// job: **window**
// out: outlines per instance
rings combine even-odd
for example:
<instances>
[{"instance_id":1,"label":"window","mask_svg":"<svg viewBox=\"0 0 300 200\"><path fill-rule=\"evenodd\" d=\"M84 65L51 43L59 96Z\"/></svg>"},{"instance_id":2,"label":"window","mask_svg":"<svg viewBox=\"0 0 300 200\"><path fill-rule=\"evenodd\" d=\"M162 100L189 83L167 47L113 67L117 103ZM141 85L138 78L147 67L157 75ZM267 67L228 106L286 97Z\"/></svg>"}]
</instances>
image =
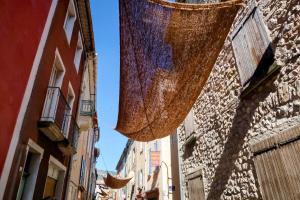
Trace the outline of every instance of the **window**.
<instances>
[{"instance_id":1,"label":"window","mask_svg":"<svg viewBox=\"0 0 300 200\"><path fill-rule=\"evenodd\" d=\"M191 110L186 117L183 123L185 131L185 136L184 151L183 158L186 159L192 156L193 155L193 151L196 144L195 128L194 123L194 119L193 110Z\"/></svg>"},{"instance_id":2,"label":"window","mask_svg":"<svg viewBox=\"0 0 300 200\"><path fill-rule=\"evenodd\" d=\"M251 148L254 154L254 158L253 158L261 193L264 200L300 199L300 157L299 153L300 149L300 127L296 127L282 133L278 133L274 136L270 138L264 140L252 146Z\"/></svg>"},{"instance_id":3,"label":"window","mask_svg":"<svg viewBox=\"0 0 300 200\"><path fill-rule=\"evenodd\" d=\"M65 113L64 117L65 116L63 121L63 125L62 127L64 128L63 133L65 134L65 138L68 138L69 130L72 114L72 110L75 97L74 91L72 86L69 82L68 93L66 100L69 107L69 109L65 109Z\"/></svg>"},{"instance_id":4,"label":"window","mask_svg":"<svg viewBox=\"0 0 300 200\"><path fill-rule=\"evenodd\" d=\"M95 129L91 128L88 130L87 139L87 153L90 158L91 158L92 154L92 152L94 145L93 138L94 140L94 130Z\"/></svg>"},{"instance_id":5,"label":"window","mask_svg":"<svg viewBox=\"0 0 300 200\"><path fill-rule=\"evenodd\" d=\"M80 64L83 48L83 46L81 36L79 32L78 37L78 39L75 53L74 62L77 72L79 71Z\"/></svg>"},{"instance_id":6,"label":"window","mask_svg":"<svg viewBox=\"0 0 300 200\"><path fill-rule=\"evenodd\" d=\"M44 150L30 139L29 138L28 146L28 150L26 160L24 165L21 179L17 195L17 200L26 199L32 199L35 187L35 185L39 169L41 159L42 159L43 154Z\"/></svg>"},{"instance_id":7,"label":"window","mask_svg":"<svg viewBox=\"0 0 300 200\"><path fill-rule=\"evenodd\" d=\"M61 91L61 86L63 82L65 72L65 68L63 64L62 59L57 49L56 48L55 54L55 58L53 64L52 71L49 82L45 99L44 107L42 113L41 117L38 123L39 128L50 140L55 141L61 141L67 138L70 118L69 113L71 112L71 108L68 103L67 99Z\"/></svg>"},{"instance_id":8,"label":"window","mask_svg":"<svg viewBox=\"0 0 300 200\"><path fill-rule=\"evenodd\" d=\"M67 101L68 105L72 108L71 109L73 108L74 98L75 100L75 95L74 90L70 82L69 84L68 91Z\"/></svg>"},{"instance_id":9,"label":"window","mask_svg":"<svg viewBox=\"0 0 300 200\"><path fill-rule=\"evenodd\" d=\"M76 18L76 13L74 4L73 0L70 0L69 3L66 16L64 26L64 28L67 38L69 44L70 42L73 30L74 25Z\"/></svg>"},{"instance_id":10,"label":"window","mask_svg":"<svg viewBox=\"0 0 300 200\"><path fill-rule=\"evenodd\" d=\"M194 120L193 111L191 110L188 114L184 121L184 126L186 137L187 140L195 131L194 124Z\"/></svg>"},{"instance_id":11,"label":"window","mask_svg":"<svg viewBox=\"0 0 300 200\"><path fill-rule=\"evenodd\" d=\"M55 118L55 116L58 104L60 93L59 89L60 89L62 84L65 72L65 68L62 62L62 60L58 50L56 50L55 55L55 57L49 82L49 85L46 98L42 116L43 119L43 117L47 118L44 120L48 120L50 118Z\"/></svg>"},{"instance_id":12,"label":"window","mask_svg":"<svg viewBox=\"0 0 300 200\"><path fill-rule=\"evenodd\" d=\"M66 169L66 167L56 159L54 157L50 156L49 163L48 171L45 185L43 198L50 198L61 199L63 188L64 181Z\"/></svg>"},{"instance_id":13,"label":"window","mask_svg":"<svg viewBox=\"0 0 300 200\"><path fill-rule=\"evenodd\" d=\"M76 198L77 194L76 185L75 187L74 183L70 182L69 190L68 194L68 198L66 199L71 200L77 199Z\"/></svg>"},{"instance_id":14,"label":"window","mask_svg":"<svg viewBox=\"0 0 300 200\"><path fill-rule=\"evenodd\" d=\"M258 8L254 7L251 12L242 23L235 33L233 33L232 41L232 45L239 73L242 86L245 87L255 84L265 77L266 75L271 73L274 69L274 54L270 42L271 41L267 32L267 29L259 13Z\"/></svg>"},{"instance_id":15,"label":"window","mask_svg":"<svg viewBox=\"0 0 300 200\"><path fill-rule=\"evenodd\" d=\"M86 163L86 162L83 156L82 155L81 161L80 176L80 183L79 183L82 187L84 185L85 177Z\"/></svg>"},{"instance_id":16,"label":"window","mask_svg":"<svg viewBox=\"0 0 300 200\"><path fill-rule=\"evenodd\" d=\"M203 179L201 172L201 170L197 170L196 172L192 173L187 176L188 184L188 186L189 200L204 200L205 198L204 190Z\"/></svg>"}]
</instances>

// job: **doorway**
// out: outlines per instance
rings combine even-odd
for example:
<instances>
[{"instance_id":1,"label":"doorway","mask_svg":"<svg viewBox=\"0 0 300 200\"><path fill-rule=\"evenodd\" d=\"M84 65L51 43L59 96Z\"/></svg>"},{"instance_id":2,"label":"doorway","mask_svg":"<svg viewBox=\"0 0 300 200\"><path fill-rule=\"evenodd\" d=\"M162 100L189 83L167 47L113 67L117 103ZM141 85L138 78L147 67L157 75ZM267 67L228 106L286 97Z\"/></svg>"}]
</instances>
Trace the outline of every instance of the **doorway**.
<instances>
[{"instance_id":1,"label":"doorway","mask_svg":"<svg viewBox=\"0 0 300 200\"><path fill-rule=\"evenodd\" d=\"M24 166L23 165L23 170L21 178L17 195L17 200L31 200L33 197L35 186L36 180L38 173L40 164L44 150L38 145L30 139L29 140L27 148L27 154Z\"/></svg>"}]
</instances>

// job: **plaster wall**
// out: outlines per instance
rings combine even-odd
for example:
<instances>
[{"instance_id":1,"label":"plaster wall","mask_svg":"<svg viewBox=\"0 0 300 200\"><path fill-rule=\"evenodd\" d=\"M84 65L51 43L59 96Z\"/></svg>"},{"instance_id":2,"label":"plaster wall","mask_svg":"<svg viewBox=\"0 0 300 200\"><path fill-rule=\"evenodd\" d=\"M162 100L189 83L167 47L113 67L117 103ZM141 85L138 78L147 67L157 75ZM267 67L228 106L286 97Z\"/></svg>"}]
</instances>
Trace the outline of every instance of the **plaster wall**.
<instances>
[{"instance_id":1,"label":"plaster wall","mask_svg":"<svg viewBox=\"0 0 300 200\"><path fill-rule=\"evenodd\" d=\"M1 175L6 157L22 102L33 64L41 38L52 1L50 0L32 2L28 0L22 1L10 0L1 2L0 15L0 36L1 40L0 51L0 63L1 61L0 73L2 76L0 80L0 94L5 99L0 106L0 119L1 123L0 138L0 175Z\"/></svg>"},{"instance_id":2,"label":"plaster wall","mask_svg":"<svg viewBox=\"0 0 300 200\"><path fill-rule=\"evenodd\" d=\"M72 116L76 116L77 112L83 66L85 55L83 52L79 72L75 69L74 60L75 52L77 44L78 34L80 28L79 26L78 15L75 22L70 43L68 41L64 29L64 24L69 1L58 1L49 33L38 69L31 96L28 105L20 133L20 136L13 162L14 164L10 171L10 181L8 182L4 196L5 199L14 199L17 193L19 183L22 173L19 169L23 166L26 158L26 146L30 138L44 149L44 155L40 165L34 196L34 199L41 199L44 191L45 181L47 176L49 160L50 155L51 155L61 162L67 168L68 168L70 157L64 155L58 148L57 143L52 141L43 134L38 128L37 122L39 121L42 113L50 77L51 74L56 51L58 51L62 59L62 62L66 70L62 84L61 90L64 96L67 97L69 84L71 84L74 90L75 96L72 112ZM22 40L32 42L26 36L22 36ZM64 196L64 192L66 188L66 180L64 183L62 196ZM39 18L39 16L33 17L31 15L30 20L24 20L29 22L35 18ZM30 32L34 32L37 28L31 27ZM30 11L30 15L36 11Z\"/></svg>"}]
</instances>

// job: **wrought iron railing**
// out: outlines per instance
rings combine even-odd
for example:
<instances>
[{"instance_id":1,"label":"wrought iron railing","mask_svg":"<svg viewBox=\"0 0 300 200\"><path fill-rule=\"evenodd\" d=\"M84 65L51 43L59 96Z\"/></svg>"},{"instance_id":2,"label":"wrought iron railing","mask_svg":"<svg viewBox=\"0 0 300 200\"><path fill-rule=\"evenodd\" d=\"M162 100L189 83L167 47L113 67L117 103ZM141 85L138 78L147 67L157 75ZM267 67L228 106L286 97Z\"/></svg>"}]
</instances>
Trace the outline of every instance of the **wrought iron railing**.
<instances>
[{"instance_id":1,"label":"wrought iron railing","mask_svg":"<svg viewBox=\"0 0 300 200\"><path fill-rule=\"evenodd\" d=\"M61 131L66 138L68 131L68 126L70 121L71 107L70 107L60 89L61 88L55 87L48 87L43 112L41 117L41 121L49 121L55 123Z\"/></svg>"},{"instance_id":2,"label":"wrought iron railing","mask_svg":"<svg viewBox=\"0 0 300 200\"><path fill-rule=\"evenodd\" d=\"M74 148L77 149L78 142L79 138L79 127L76 121L73 117L70 116L70 123L69 132L68 139L71 143Z\"/></svg>"},{"instance_id":3,"label":"wrought iron railing","mask_svg":"<svg viewBox=\"0 0 300 200\"><path fill-rule=\"evenodd\" d=\"M100 150L96 147L94 149L94 154L95 158L97 158L98 158L100 154ZM96 160L96 159L95 159L95 160Z\"/></svg>"},{"instance_id":4,"label":"wrought iron railing","mask_svg":"<svg viewBox=\"0 0 300 200\"><path fill-rule=\"evenodd\" d=\"M92 116L95 112L95 106L94 101L90 100L83 100L81 101L81 105L80 114L83 116Z\"/></svg>"},{"instance_id":5,"label":"wrought iron railing","mask_svg":"<svg viewBox=\"0 0 300 200\"><path fill-rule=\"evenodd\" d=\"M100 137L100 131L99 127L94 127L94 131L95 139L96 142L99 141Z\"/></svg>"}]
</instances>

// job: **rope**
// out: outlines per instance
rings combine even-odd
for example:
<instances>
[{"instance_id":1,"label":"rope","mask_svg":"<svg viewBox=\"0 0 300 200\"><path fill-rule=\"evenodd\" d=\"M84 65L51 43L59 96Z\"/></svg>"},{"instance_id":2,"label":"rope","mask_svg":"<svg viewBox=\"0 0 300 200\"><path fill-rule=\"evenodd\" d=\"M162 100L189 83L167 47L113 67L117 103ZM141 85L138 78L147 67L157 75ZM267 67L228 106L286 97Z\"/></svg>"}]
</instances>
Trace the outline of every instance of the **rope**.
<instances>
[{"instance_id":1,"label":"rope","mask_svg":"<svg viewBox=\"0 0 300 200\"><path fill-rule=\"evenodd\" d=\"M106 172L108 173L108 169L103 156L101 152L100 155L102 159Z\"/></svg>"}]
</instances>

